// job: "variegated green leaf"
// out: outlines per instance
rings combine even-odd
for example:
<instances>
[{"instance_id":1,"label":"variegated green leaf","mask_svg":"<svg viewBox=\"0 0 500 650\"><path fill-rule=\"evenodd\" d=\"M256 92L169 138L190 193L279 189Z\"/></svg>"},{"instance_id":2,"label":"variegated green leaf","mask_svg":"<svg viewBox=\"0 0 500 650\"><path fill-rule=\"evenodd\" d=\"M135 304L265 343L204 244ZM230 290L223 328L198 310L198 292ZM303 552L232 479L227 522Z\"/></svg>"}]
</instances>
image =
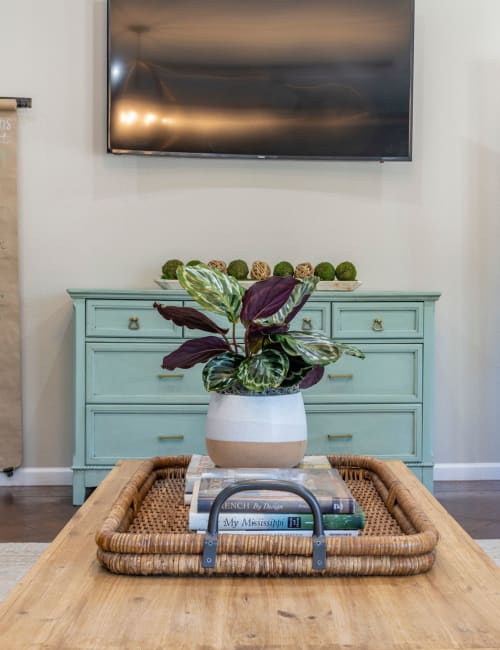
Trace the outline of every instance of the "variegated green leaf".
<instances>
[{"instance_id":1,"label":"variegated green leaf","mask_svg":"<svg viewBox=\"0 0 500 650\"><path fill-rule=\"evenodd\" d=\"M353 356L364 358L363 352L354 346L342 344L334 341L320 332L313 332L307 333L300 331L290 331L285 334L277 334L273 336L274 340L279 341L286 354L301 356L305 362L311 365L326 365L337 361L344 352Z\"/></svg>"},{"instance_id":2,"label":"variegated green leaf","mask_svg":"<svg viewBox=\"0 0 500 650\"><path fill-rule=\"evenodd\" d=\"M244 290L236 279L206 265L201 264L194 266L180 266L177 270L177 277L181 285L201 306L210 311L223 315L232 323L237 322L240 314Z\"/></svg>"},{"instance_id":3,"label":"variegated green leaf","mask_svg":"<svg viewBox=\"0 0 500 650\"><path fill-rule=\"evenodd\" d=\"M364 359L365 355L362 350L353 345L336 342L337 347L341 350L342 354L345 354L359 358Z\"/></svg>"},{"instance_id":4,"label":"variegated green leaf","mask_svg":"<svg viewBox=\"0 0 500 650\"><path fill-rule=\"evenodd\" d=\"M237 370L243 359L242 355L238 355L228 352L216 356L206 363L202 375L205 388L208 391L215 391L219 392L229 388L236 382L237 376Z\"/></svg>"},{"instance_id":5,"label":"variegated green leaf","mask_svg":"<svg viewBox=\"0 0 500 650\"><path fill-rule=\"evenodd\" d=\"M314 290L319 279L318 277L303 278L293 289L287 302L276 313L269 317L264 319L256 319L254 322L260 325L268 326L271 325L281 325L289 322L303 306Z\"/></svg>"},{"instance_id":6,"label":"variegated green leaf","mask_svg":"<svg viewBox=\"0 0 500 650\"><path fill-rule=\"evenodd\" d=\"M311 365L306 363L300 356L289 356L289 368L286 376L281 385L282 387L298 385L300 382L308 373L312 369Z\"/></svg>"},{"instance_id":7,"label":"variegated green leaf","mask_svg":"<svg viewBox=\"0 0 500 650\"><path fill-rule=\"evenodd\" d=\"M283 353L277 350L271 349L266 349L261 354L245 358L240 365L238 369L237 378L242 385L251 390L257 392L261 392L269 388L275 388L279 386L287 374L289 365L288 357Z\"/></svg>"}]
</instances>

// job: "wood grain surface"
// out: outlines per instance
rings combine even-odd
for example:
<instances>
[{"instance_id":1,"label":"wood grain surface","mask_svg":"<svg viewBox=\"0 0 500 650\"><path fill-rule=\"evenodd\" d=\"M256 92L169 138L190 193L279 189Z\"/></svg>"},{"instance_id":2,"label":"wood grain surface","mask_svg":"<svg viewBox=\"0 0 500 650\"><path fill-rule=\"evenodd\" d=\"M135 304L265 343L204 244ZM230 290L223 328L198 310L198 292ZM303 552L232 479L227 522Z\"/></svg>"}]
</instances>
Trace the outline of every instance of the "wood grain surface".
<instances>
[{"instance_id":1,"label":"wood grain surface","mask_svg":"<svg viewBox=\"0 0 500 650\"><path fill-rule=\"evenodd\" d=\"M0 608L0 647L11 650L32 648L148 650L170 648L178 650L337 649L349 648L378 650L500 648L500 569L447 513L401 462L391 461L391 468L406 485L440 531L435 566L428 573L409 577L321 578L205 578L133 577L112 575L97 564L94 537L116 496L138 465L134 460L118 465L74 516L27 575Z\"/></svg>"}]
</instances>

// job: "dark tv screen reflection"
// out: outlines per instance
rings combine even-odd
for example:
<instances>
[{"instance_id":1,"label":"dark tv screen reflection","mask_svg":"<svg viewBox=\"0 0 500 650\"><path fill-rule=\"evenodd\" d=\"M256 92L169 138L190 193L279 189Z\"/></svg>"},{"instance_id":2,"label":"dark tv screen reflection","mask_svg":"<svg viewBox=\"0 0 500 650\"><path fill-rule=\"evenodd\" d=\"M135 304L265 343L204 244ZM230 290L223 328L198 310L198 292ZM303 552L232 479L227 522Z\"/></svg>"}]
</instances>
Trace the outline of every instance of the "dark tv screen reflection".
<instances>
[{"instance_id":1,"label":"dark tv screen reflection","mask_svg":"<svg viewBox=\"0 0 500 650\"><path fill-rule=\"evenodd\" d=\"M414 0L108 0L108 152L176 155L367 160L411 160L413 30Z\"/></svg>"}]
</instances>

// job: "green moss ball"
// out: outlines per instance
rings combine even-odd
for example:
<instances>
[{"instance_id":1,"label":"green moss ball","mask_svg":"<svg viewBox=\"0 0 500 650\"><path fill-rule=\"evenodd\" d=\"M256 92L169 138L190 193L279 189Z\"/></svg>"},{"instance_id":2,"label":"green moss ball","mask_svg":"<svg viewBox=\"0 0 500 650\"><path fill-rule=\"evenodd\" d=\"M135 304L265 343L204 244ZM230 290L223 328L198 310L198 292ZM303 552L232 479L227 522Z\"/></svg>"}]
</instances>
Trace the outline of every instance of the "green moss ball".
<instances>
[{"instance_id":1,"label":"green moss ball","mask_svg":"<svg viewBox=\"0 0 500 650\"><path fill-rule=\"evenodd\" d=\"M348 260L337 265L336 272L336 276L338 280L345 281L351 281L356 280L356 275L357 273L356 268L353 263L349 262Z\"/></svg>"},{"instance_id":2,"label":"green moss ball","mask_svg":"<svg viewBox=\"0 0 500 650\"><path fill-rule=\"evenodd\" d=\"M162 269L162 278L167 279L176 279L176 274L177 268L183 264L181 260L175 259L169 259L163 264Z\"/></svg>"},{"instance_id":3,"label":"green moss ball","mask_svg":"<svg viewBox=\"0 0 500 650\"><path fill-rule=\"evenodd\" d=\"M322 262L318 263L314 269L314 275L318 277L323 281L330 281L334 280L335 276L335 269L334 265L329 262Z\"/></svg>"},{"instance_id":4,"label":"green moss ball","mask_svg":"<svg viewBox=\"0 0 500 650\"><path fill-rule=\"evenodd\" d=\"M292 264L287 261L281 261L274 266L273 273L274 276L284 277L285 276L293 276L294 272L294 268Z\"/></svg>"},{"instance_id":5,"label":"green moss ball","mask_svg":"<svg viewBox=\"0 0 500 650\"><path fill-rule=\"evenodd\" d=\"M204 263L199 260L191 260L186 263L186 266L196 266Z\"/></svg>"},{"instance_id":6,"label":"green moss ball","mask_svg":"<svg viewBox=\"0 0 500 650\"><path fill-rule=\"evenodd\" d=\"M227 267L227 274L233 277L238 280L244 280L248 278L249 270L247 263L244 260L238 259L230 262Z\"/></svg>"}]
</instances>

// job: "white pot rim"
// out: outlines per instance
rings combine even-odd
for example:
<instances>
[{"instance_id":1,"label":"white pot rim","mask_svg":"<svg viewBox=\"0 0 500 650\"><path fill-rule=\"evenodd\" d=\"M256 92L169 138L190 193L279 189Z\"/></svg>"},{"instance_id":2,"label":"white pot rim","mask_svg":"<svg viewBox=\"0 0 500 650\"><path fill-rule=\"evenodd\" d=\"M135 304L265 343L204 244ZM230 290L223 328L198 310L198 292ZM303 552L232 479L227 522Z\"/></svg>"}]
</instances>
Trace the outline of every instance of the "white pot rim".
<instances>
[{"instance_id":1,"label":"white pot rim","mask_svg":"<svg viewBox=\"0 0 500 650\"><path fill-rule=\"evenodd\" d=\"M307 439L307 426L302 392L282 395L243 396L215 393L211 394L206 423L206 437L213 440L225 441L264 442L279 442L302 441Z\"/></svg>"}]
</instances>

